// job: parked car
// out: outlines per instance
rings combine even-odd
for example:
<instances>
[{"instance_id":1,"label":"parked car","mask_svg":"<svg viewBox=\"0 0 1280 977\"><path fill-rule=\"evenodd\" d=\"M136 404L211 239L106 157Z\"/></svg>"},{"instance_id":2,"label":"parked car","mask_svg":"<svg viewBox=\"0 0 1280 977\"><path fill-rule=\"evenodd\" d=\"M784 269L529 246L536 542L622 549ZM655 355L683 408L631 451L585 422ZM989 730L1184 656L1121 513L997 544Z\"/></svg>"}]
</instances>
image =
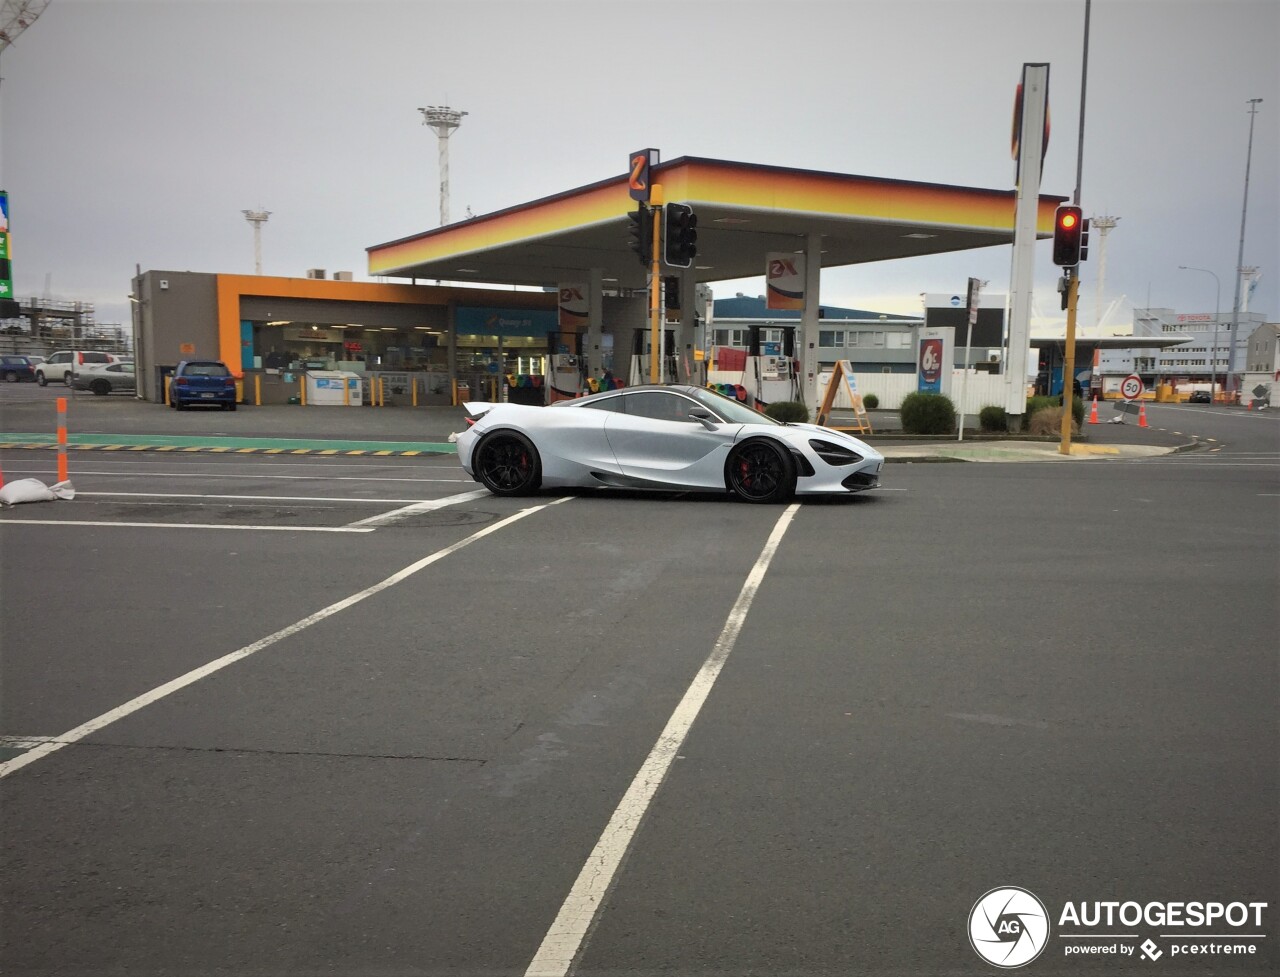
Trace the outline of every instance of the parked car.
<instances>
[{"instance_id":1,"label":"parked car","mask_svg":"<svg viewBox=\"0 0 1280 977\"><path fill-rule=\"evenodd\" d=\"M75 369L92 364L106 364L118 362L121 358L113 354L99 351L71 350L73 351L57 351L51 354L45 362L36 366L36 382L43 387L50 382L61 382L71 387L71 374Z\"/></svg>"},{"instance_id":2,"label":"parked car","mask_svg":"<svg viewBox=\"0 0 1280 977\"><path fill-rule=\"evenodd\" d=\"M169 385L169 402L171 407L181 410L194 404L217 405L223 409L236 410L236 380L224 363L216 361L183 361L177 365Z\"/></svg>"},{"instance_id":3,"label":"parked car","mask_svg":"<svg viewBox=\"0 0 1280 977\"><path fill-rule=\"evenodd\" d=\"M87 365L72 373L72 388L78 390L88 390L100 396L115 392L134 392L136 388L135 364L130 361L121 361L116 363Z\"/></svg>"},{"instance_id":4,"label":"parked car","mask_svg":"<svg viewBox=\"0 0 1280 977\"><path fill-rule=\"evenodd\" d=\"M0 356L0 375L6 383L25 381L32 381L36 379L35 368L27 357L23 355L4 354Z\"/></svg>"},{"instance_id":5,"label":"parked car","mask_svg":"<svg viewBox=\"0 0 1280 977\"><path fill-rule=\"evenodd\" d=\"M1212 404L1212 398L1208 391L1194 391L1189 395L1188 403L1199 403Z\"/></svg>"},{"instance_id":6,"label":"parked car","mask_svg":"<svg viewBox=\"0 0 1280 977\"><path fill-rule=\"evenodd\" d=\"M497 496L530 495L542 488L578 487L727 492L751 503L779 503L794 495L854 493L877 488L884 459L879 452L849 434L809 424L780 422L738 402L701 387L652 385L599 393L545 407L513 404L467 403L469 428L456 437L458 456L463 470Z\"/></svg>"}]
</instances>

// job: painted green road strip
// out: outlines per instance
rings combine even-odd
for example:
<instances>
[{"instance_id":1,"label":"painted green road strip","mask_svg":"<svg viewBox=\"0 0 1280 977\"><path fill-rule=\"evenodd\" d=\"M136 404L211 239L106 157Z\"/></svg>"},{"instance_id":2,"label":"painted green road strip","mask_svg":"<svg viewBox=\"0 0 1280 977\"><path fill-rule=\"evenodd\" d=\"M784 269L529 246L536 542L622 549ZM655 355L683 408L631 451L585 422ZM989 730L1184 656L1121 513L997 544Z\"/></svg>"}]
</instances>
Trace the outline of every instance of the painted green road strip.
<instances>
[{"instance_id":1,"label":"painted green road strip","mask_svg":"<svg viewBox=\"0 0 1280 977\"><path fill-rule=\"evenodd\" d=\"M346 454L350 453L397 455L456 453L456 446L450 443L319 439L304 439L151 435L87 434L68 434L68 447L113 450L174 450L229 452L311 453ZM51 434L1 433L0 447L56 447L56 437Z\"/></svg>"}]
</instances>

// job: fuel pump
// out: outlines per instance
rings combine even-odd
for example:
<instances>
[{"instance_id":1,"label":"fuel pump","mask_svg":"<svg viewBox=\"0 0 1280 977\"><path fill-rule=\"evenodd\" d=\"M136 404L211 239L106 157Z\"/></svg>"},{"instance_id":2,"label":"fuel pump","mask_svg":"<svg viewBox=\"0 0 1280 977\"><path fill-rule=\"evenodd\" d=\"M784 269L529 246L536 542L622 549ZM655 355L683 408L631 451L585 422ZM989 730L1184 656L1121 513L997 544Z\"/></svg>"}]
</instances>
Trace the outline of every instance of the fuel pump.
<instances>
[{"instance_id":1,"label":"fuel pump","mask_svg":"<svg viewBox=\"0 0 1280 977\"><path fill-rule=\"evenodd\" d=\"M650 375L649 364L650 329L635 329L633 337L630 377L629 383L633 385L648 383ZM662 330L662 340L660 383L673 383L679 375L674 330Z\"/></svg>"},{"instance_id":2,"label":"fuel pump","mask_svg":"<svg viewBox=\"0 0 1280 977\"><path fill-rule=\"evenodd\" d=\"M763 326L751 326L745 374L744 378L749 400L757 409L762 409L770 403L800 400L798 372L795 356L795 326L770 326L771 331L781 329L782 341L767 341L762 338Z\"/></svg>"},{"instance_id":3,"label":"fuel pump","mask_svg":"<svg viewBox=\"0 0 1280 977\"><path fill-rule=\"evenodd\" d=\"M584 335L579 333L548 331L548 351L545 382L547 404L578 397L583 390L585 377Z\"/></svg>"}]
</instances>

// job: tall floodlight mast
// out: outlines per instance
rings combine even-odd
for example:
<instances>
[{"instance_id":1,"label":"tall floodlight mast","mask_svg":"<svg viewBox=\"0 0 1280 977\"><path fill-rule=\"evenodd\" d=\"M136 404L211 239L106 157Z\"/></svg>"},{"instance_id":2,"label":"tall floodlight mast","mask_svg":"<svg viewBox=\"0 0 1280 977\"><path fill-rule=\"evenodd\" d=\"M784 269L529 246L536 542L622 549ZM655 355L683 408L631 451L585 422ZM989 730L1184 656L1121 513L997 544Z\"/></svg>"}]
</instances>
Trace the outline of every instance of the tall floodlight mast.
<instances>
[{"instance_id":1,"label":"tall floodlight mast","mask_svg":"<svg viewBox=\"0 0 1280 977\"><path fill-rule=\"evenodd\" d=\"M1238 391L1238 384L1235 372L1237 339L1241 308L1244 261L1244 251L1248 196L1255 117L1258 111L1257 107L1264 99L1253 98L1248 100L1250 118L1248 147L1246 161L1244 188L1244 201L1242 207L1241 228L1235 278L1235 293L1232 319L1229 336L1227 390L1231 392Z\"/></svg>"},{"instance_id":2,"label":"tall floodlight mast","mask_svg":"<svg viewBox=\"0 0 1280 977\"><path fill-rule=\"evenodd\" d=\"M47 7L50 0L4 0L0 6L0 52L8 47L26 28L30 26Z\"/></svg>"},{"instance_id":3,"label":"tall floodlight mast","mask_svg":"<svg viewBox=\"0 0 1280 977\"><path fill-rule=\"evenodd\" d=\"M1099 230L1100 235L1099 254L1095 299L1095 329L1100 326L1102 311L1102 300L1106 270L1107 241L1109 232L1114 229L1120 218L1108 216L1098 216L1091 219L1091 226Z\"/></svg>"},{"instance_id":4,"label":"tall floodlight mast","mask_svg":"<svg viewBox=\"0 0 1280 977\"><path fill-rule=\"evenodd\" d=\"M446 106L419 107L423 117L423 124L432 128L438 138L440 189L440 226L449 224L449 189L448 140L452 133L460 126L462 117L469 113L462 111L458 111Z\"/></svg>"},{"instance_id":5,"label":"tall floodlight mast","mask_svg":"<svg viewBox=\"0 0 1280 977\"><path fill-rule=\"evenodd\" d=\"M247 221L253 224L254 230L254 251L255 275L262 276L261 225L268 220L270 213L260 208L256 210L246 210L242 211Z\"/></svg>"}]
</instances>

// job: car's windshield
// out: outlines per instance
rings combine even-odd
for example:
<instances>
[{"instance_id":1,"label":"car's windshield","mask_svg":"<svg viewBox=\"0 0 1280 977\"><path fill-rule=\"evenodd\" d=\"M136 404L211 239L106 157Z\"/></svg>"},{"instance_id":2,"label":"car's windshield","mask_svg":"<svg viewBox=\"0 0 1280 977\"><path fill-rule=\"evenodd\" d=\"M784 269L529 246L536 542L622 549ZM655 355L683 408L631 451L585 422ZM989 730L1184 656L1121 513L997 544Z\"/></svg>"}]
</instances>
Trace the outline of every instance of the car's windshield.
<instances>
[{"instance_id":1,"label":"car's windshield","mask_svg":"<svg viewBox=\"0 0 1280 977\"><path fill-rule=\"evenodd\" d=\"M732 423L742 423L780 425L780 422L742 403L704 388L699 388L692 391L692 396Z\"/></svg>"}]
</instances>

